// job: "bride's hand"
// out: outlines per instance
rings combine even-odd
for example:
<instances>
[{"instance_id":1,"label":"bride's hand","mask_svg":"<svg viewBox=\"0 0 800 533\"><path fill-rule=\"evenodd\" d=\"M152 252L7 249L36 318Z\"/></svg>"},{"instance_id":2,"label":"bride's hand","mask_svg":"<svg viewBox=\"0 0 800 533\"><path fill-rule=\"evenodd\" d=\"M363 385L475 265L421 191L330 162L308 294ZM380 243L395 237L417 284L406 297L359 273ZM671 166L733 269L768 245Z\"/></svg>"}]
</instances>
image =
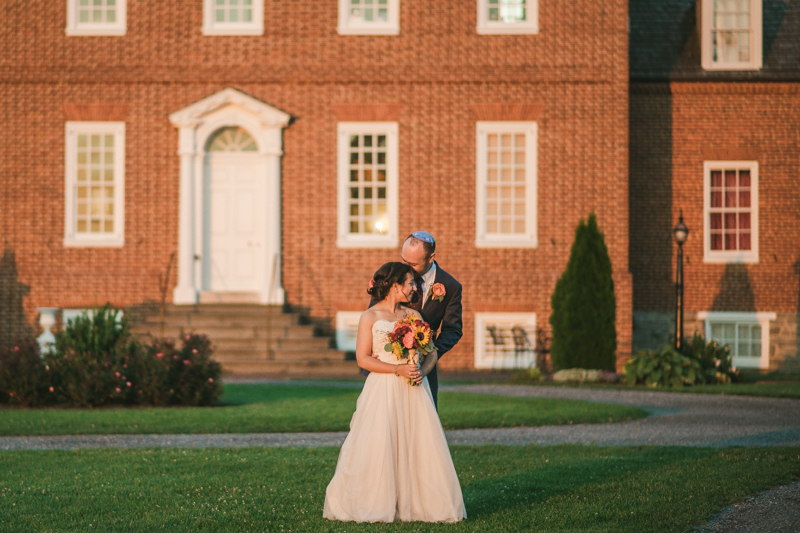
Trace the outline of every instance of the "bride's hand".
<instances>
[{"instance_id":1,"label":"bride's hand","mask_svg":"<svg viewBox=\"0 0 800 533\"><path fill-rule=\"evenodd\" d=\"M396 372L397 375L406 379L411 379L417 383L417 384L421 384L422 378L420 371L420 365L416 364L401 364L397 365Z\"/></svg>"}]
</instances>

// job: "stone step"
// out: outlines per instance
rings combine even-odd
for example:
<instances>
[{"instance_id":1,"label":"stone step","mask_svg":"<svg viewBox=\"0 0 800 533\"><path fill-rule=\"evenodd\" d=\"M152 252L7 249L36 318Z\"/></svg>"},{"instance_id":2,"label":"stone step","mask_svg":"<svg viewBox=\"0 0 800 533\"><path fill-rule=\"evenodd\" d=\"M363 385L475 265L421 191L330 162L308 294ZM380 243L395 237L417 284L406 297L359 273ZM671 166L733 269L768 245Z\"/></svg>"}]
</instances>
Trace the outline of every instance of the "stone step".
<instances>
[{"instance_id":1,"label":"stone step","mask_svg":"<svg viewBox=\"0 0 800 533\"><path fill-rule=\"evenodd\" d=\"M163 322L165 326L193 326L197 327L214 326L232 326L267 327L299 325L299 315L293 314L260 315L247 314L211 313L199 314L191 313L183 314L165 314ZM161 318L157 315L150 315L144 318L143 323L149 326L157 326L161 324Z\"/></svg>"},{"instance_id":2,"label":"stone step","mask_svg":"<svg viewBox=\"0 0 800 533\"><path fill-rule=\"evenodd\" d=\"M232 339L304 339L314 338L315 327L308 325L291 325L289 326L276 326L269 329L265 327L241 326L236 327L230 326L206 326L202 327L194 326L186 326L182 328L175 326L164 326L164 336L171 338L177 338L182 333L203 333L213 340ZM149 334L154 335L161 335L159 324L153 325L138 325L131 328L132 332L141 335Z\"/></svg>"},{"instance_id":3,"label":"stone step","mask_svg":"<svg viewBox=\"0 0 800 533\"><path fill-rule=\"evenodd\" d=\"M188 313L205 315L212 314L248 315L265 316L268 314L275 315L281 315L285 314L283 305L227 304L211 304L183 305L167 304L165 307L165 315L174 314L184 314ZM158 315L157 309L154 315Z\"/></svg>"},{"instance_id":4,"label":"stone step","mask_svg":"<svg viewBox=\"0 0 800 533\"><path fill-rule=\"evenodd\" d=\"M214 337L212 341L215 351L221 352L231 350L241 351L250 350L257 352L266 352L268 344L272 350L303 350L314 351L327 350L330 348L331 340L325 337L311 337L298 339L286 338L258 339L246 338L248 339L237 339Z\"/></svg>"},{"instance_id":5,"label":"stone step","mask_svg":"<svg viewBox=\"0 0 800 533\"><path fill-rule=\"evenodd\" d=\"M278 350L271 350L268 358L266 351L259 351L248 349L227 349L225 350L215 350L213 358L223 364L245 361L280 361L305 362L315 363L320 361L337 362L345 360L345 351L331 349L309 350L284 349Z\"/></svg>"},{"instance_id":6,"label":"stone step","mask_svg":"<svg viewBox=\"0 0 800 533\"><path fill-rule=\"evenodd\" d=\"M319 360L315 361L261 361L230 363L223 363L223 369L226 376L280 376L325 377L350 377L355 378L360 376L360 370L354 361L330 361Z\"/></svg>"}]
</instances>

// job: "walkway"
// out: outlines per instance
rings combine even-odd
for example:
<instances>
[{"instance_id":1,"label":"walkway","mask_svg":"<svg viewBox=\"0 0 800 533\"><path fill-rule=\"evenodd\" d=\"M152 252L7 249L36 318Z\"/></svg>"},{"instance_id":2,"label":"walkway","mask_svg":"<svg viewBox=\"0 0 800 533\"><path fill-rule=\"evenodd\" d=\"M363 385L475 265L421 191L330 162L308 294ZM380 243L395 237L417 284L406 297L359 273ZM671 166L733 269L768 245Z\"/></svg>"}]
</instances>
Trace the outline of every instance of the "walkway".
<instances>
[{"instance_id":1,"label":"walkway","mask_svg":"<svg viewBox=\"0 0 800 533\"><path fill-rule=\"evenodd\" d=\"M716 447L739 446L800 446L800 400L743 397L697 394L500 385L447 385L441 390L492 395L523 396L571 399L640 406L652 414L645 419L622 423L489 429L452 430L447 432L448 442L453 445L473 445L488 444L511 445L572 443L602 445L670 445ZM325 433L206 434L190 435L106 435L19 437L0 437L0 450L28 449L33 450L49 449L175 447L193 448L212 447L288 447L341 446L347 432ZM341 385L360 387L358 382ZM314 382L328 387L332 383Z\"/></svg>"}]
</instances>

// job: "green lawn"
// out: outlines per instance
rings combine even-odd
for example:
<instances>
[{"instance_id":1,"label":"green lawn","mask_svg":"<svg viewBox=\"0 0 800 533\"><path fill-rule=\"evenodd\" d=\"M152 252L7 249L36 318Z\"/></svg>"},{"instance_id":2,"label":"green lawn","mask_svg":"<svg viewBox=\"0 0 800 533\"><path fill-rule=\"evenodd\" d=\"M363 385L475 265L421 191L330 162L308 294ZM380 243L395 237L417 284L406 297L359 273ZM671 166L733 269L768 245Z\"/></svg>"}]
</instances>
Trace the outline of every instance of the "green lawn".
<instances>
[{"instance_id":1,"label":"green lawn","mask_svg":"<svg viewBox=\"0 0 800 533\"><path fill-rule=\"evenodd\" d=\"M183 450L179 449L40 451L0 452L0 531L19 532L45 531L60 532L87 531L120 532L149 531L445 531L526 532L530 531L647 532L686 532L711 517L724 506L765 489L800 478L800 448L744 449L719 450L671 447L600 447L564 445L551 447L453 447L452 452L463 490L469 520L456 525L418 524L344 524L321 518L325 487L333 474L339 448L262 448Z\"/></svg>"},{"instance_id":2,"label":"green lawn","mask_svg":"<svg viewBox=\"0 0 800 533\"><path fill-rule=\"evenodd\" d=\"M223 406L202 408L118 408L94 409L0 409L0 436L29 435L223 433L302 432L347 431L360 389L337 387L252 384L225 385ZM441 420L446 429L555 425L620 421L645 417L647 412L635 407L556 399L520 398L444 392L440 396Z\"/></svg>"},{"instance_id":3,"label":"green lawn","mask_svg":"<svg viewBox=\"0 0 800 533\"><path fill-rule=\"evenodd\" d=\"M533 386L547 386L584 388L610 390L628 390L685 393L749 396L800 399L800 382L785 381L773 383L736 383L721 385L699 385L691 387L662 387L654 388L641 385L631 386L624 384L610 384L588 383L581 384L571 383L556 383L548 382L527 384ZM508 384L508 382L498 383L497 384Z\"/></svg>"}]
</instances>

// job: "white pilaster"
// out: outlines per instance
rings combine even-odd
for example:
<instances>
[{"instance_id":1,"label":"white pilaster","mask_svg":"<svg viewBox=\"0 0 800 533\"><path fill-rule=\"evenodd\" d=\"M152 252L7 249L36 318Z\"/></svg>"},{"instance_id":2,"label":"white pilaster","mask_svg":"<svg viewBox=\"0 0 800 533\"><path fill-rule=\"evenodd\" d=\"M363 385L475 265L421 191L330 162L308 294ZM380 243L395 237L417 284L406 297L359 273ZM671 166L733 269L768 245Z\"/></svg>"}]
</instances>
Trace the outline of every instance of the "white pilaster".
<instances>
[{"instance_id":1,"label":"white pilaster","mask_svg":"<svg viewBox=\"0 0 800 533\"><path fill-rule=\"evenodd\" d=\"M195 140L195 127L190 125L183 125L179 131L180 180L179 191L179 235L177 268L178 272L178 282L173 294L173 302L177 304L194 304L197 299L197 292L194 273L195 252L194 243L194 158L196 153Z\"/></svg>"}]
</instances>

